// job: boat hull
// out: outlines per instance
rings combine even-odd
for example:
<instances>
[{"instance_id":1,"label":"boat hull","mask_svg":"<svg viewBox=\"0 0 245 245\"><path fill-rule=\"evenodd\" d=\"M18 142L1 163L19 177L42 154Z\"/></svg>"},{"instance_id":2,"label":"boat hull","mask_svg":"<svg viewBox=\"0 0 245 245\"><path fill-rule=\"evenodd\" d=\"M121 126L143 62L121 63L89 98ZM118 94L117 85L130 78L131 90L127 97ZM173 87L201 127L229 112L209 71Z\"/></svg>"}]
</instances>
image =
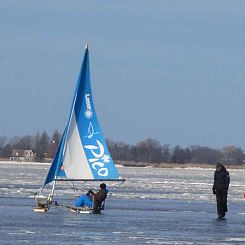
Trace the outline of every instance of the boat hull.
<instances>
[{"instance_id":1,"label":"boat hull","mask_svg":"<svg viewBox=\"0 0 245 245\"><path fill-rule=\"evenodd\" d=\"M71 211L76 213L85 214L101 214L101 211L100 210L96 211L92 209L88 208L70 208Z\"/></svg>"},{"instance_id":2,"label":"boat hull","mask_svg":"<svg viewBox=\"0 0 245 245\"><path fill-rule=\"evenodd\" d=\"M36 212L43 213L48 211L50 209L47 207L37 207L33 208L33 211Z\"/></svg>"}]
</instances>

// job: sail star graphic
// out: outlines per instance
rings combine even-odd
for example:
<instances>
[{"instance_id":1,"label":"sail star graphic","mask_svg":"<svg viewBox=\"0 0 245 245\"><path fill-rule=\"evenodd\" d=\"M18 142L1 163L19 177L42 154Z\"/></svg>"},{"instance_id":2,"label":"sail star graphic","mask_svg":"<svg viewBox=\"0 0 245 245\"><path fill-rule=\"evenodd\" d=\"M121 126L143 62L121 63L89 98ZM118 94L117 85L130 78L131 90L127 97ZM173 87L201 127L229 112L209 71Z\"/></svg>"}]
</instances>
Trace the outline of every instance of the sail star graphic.
<instances>
[{"instance_id":1,"label":"sail star graphic","mask_svg":"<svg viewBox=\"0 0 245 245\"><path fill-rule=\"evenodd\" d=\"M93 112L90 110L85 110L84 115L87 119L91 119L93 115Z\"/></svg>"},{"instance_id":2,"label":"sail star graphic","mask_svg":"<svg viewBox=\"0 0 245 245\"><path fill-rule=\"evenodd\" d=\"M105 163L109 163L110 161L110 156L108 155L104 155L102 158L103 162Z\"/></svg>"}]
</instances>

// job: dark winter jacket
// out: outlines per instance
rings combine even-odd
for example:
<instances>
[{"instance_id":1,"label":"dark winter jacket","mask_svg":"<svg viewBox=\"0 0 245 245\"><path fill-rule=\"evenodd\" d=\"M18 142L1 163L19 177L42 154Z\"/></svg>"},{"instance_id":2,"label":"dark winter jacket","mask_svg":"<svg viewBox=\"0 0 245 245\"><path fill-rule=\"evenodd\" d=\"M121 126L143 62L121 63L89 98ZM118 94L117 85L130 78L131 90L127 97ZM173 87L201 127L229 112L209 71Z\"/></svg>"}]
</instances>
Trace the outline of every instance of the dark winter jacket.
<instances>
[{"instance_id":1,"label":"dark winter jacket","mask_svg":"<svg viewBox=\"0 0 245 245\"><path fill-rule=\"evenodd\" d=\"M216 190L228 190L230 181L230 178L229 173L223 165L222 165L220 170L218 171L216 170L214 174L214 178L213 189Z\"/></svg>"},{"instance_id":2,"label":"dark winter jacket","mask_svg":"<svg viewBox=\"0 0 245 245\"><path fill-rule=\"evenodd\" d=\"M97 207L101 207L102 203L106 198L107 196L107 192L109 192L105 189L102 189L98 191L94 196L94 206Z\"/></svg>"}]
</instances>

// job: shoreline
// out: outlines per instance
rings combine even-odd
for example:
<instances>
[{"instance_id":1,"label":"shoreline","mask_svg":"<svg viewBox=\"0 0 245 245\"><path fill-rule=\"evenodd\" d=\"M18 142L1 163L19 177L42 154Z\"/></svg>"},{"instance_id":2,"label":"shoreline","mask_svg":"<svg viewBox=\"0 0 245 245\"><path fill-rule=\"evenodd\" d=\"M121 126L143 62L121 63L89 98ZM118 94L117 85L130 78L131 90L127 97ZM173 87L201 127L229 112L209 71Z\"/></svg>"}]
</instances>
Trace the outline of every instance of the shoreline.
<instances>
[{"instance_id":1,"label":"shoreline","mask_svg":"<svg viewBox=\"0 0 245 245\"><path fill-rule=\"evenodd\" d=\"M191 163L182 164L176 163L156 163L152 164L144 163L126 162L122 161L119 161L115 164L117 165L125 167L142 167L165 168L183 168L183 169L187 168L191 168L210 169L215 169L216 164L209 164ZM241 165L235 164L230 165L228 164L224 164L227 169L241 169L241 170L245 169L245 164Z\"/></svg>"},{"instance_id":2,"label":"shoreline","mask_svg":"<svg viewBox=\"0 0 245 245\"><path fill-rule=\"evenodd\" d=\"M120 168L123 167L136 167L145 168L171 168L186 169L191 168L210 169L215 169L215 164L210 164L190 163L183 164L173 163L158 163L152 164L140 162L141 163L131 162L130 162L119 161L115 162L115 165ZM27 165L43 165L50 166L51 164L52 163L42 162L23 162L2 160L1 159L0 164L8 164ZM245 164L241 165L230 165L228 164L224 166L228 169L239 169L244 170L245 168Z\"/></svg>"}]
</instances>

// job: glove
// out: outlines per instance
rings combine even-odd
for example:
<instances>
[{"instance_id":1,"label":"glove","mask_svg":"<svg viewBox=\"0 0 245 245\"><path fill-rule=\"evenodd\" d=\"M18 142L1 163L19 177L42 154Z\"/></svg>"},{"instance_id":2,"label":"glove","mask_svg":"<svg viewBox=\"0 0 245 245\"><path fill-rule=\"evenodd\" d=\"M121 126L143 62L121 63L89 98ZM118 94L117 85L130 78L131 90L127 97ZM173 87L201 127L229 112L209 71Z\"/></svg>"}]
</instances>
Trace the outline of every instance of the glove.
<instances>
[{"instance_id":1,"label":"glove","mask_svg":"<svg viewBox=\"0 0 245 245\"><path fill-rule=\"evenodd\" d=\"M91 190L89 190L86 195L90 196L88 195L94 195L94 192Z\"/></svg>"},{"instance_id":2,"label":"glove","mask_svg":"<svg viewBox=\"0 0 245 245\"><path fill-rule=\"evenodd\" d=\"M216 192L216 189L214 188L212 188L213 193L215 196Z\"/></svg>"}]
</instances>

